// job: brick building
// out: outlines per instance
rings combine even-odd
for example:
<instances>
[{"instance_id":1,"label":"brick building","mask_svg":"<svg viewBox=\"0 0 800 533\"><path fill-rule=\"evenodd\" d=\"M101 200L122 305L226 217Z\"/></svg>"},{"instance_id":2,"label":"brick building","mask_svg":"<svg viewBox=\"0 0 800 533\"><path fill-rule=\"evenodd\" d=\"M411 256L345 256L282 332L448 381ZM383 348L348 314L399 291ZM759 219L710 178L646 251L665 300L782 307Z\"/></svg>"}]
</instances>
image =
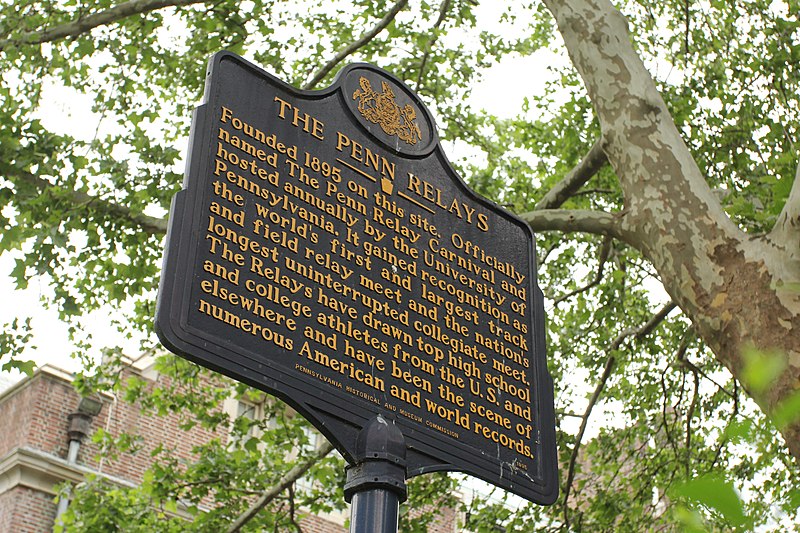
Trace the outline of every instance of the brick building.
<instances>
[{"instance_id":1,"label":"brick building","mask_svg":"<svg viewBox=\"0 0 800 533\"><path fill-rule=\"evenodd\" d=\"M52 531L58 510L55 500L58 485L66 481L79 484L87 474L99 474L115 484L132 486L138 484L151 461L150 452L159 442L169 447L177 457L190 457L192 447L214 438L229 438L221 429L214 433L197 426L188 432L178 430L178 418L173 415L156 419L142 414L136 406L107 397L94 401L83 401L73 388L71 375L52 366L43 366L29 377L0 392L0 419L5 423L0 436L0 533L39 533ZM140 453L124 455L113 461L97 460L98 448L87 438L77 445L76 432L90 435L101 427L114 436L124 431L137 433L143 438L143 448ZM307 533L343 533L347 513L321 516L306 516L300 524ZM445 508L439 521L429 530L433 533L449 533L460 531L458 512ZM133 366L128 370L146 379L156 379L155 371L150 367L139 368ZM233 405L220 406L234 414L242 407L233 400Z\"/></svg>"}]
</instances>

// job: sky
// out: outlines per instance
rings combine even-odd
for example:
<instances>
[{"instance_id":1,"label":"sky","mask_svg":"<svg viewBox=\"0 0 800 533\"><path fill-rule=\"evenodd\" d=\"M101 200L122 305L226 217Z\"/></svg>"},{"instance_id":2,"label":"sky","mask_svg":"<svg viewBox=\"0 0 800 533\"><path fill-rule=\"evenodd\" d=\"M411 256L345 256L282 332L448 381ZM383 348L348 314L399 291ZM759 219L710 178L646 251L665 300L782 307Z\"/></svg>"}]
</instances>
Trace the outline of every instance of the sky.
<instances>
[{"instance_id":1,"label":"sky","mask_svg":"<svg viewBox=\"0 0 800 533\"><path fill-rule=\"evenodd\" d=\"M0 307L0 325L18 317L32 317L36 336L33 342L36 348L25 353L23 357L33 359L39 366L49 364L71 372L80 370L80 361L68 357L75 347L69 342L66 326L58 319L56 312L42 308L41 297L48 294L49 289L45 280L34 280L26 290L17 292L11 279L6 275L13 267L13 254L4 254L0 259L0 297L4 303ZM554 63L564 64L565 58L544 52L525 58L509 58L487 71L482 82L475 86L468 104L485 110L500 117L510 118L517 114L525 98L543 92L547 75L544 67ZM51 103L42 114L42 120L57 131L66 132L88 140L94 136L100 118L91 114L91 99L60 87L51 87L45 100ZM86 321L92 324L96 346L122 345L127 354L135 357L138 344L124 339L110 323L115 311L108 309L95 313ZM0 372L0 392L22 377L17 373ZM455 161L461 156L457 144L444 147L449 159ZM648 66L653 73L667 67L671 76L681 75L665 64ZM579 420L564 420L563 428L568 430L570 421L577 425ZM203 75L206 65L198 64L198 75ZM179 149L185 154L186 148L185 142ZM99 357L99 351L91 356ZM73 120L80 115L81 120Z\"/></svg>"},{"instance_id":2,"label":"sky","mask_svg":"<svg viewBox=\"0 0 800 533\"><path fill-rule=\"evenodd\" d=\"M24 291L15 290L14 282L6 275L14 266L14 254L4 254L0 259L0 298L14 305L0 305L0 325L18 317L31 317L34 332L33 349L26 351L23 358L33 360L38 366L51 365L70 372L78 372L82 362L69 356L76 349L69 339L67 326L58 319L57 312L43 307L41 300L50 290L45 279L35 279ZM556 62L562 64L566 59L546 51L541 51L527 58L509 57L486 72L483 81L475 86L468 104L485 110L501 118L511 118L518 115L525 98L545 91L546 67ZM91 112L92 98L62 87L50 87L42 100L50 103L40 117L44 125L58 133L67 133L85 140L91 140L96 133L101 118ZM91 315L85 322L91 324L97 353L89 354L97 361L102 346L121 346L125 354L135 358L139 342L124 339L112 324L115 310L105 309ZM24 377L18 372L0 372L0 392ZM458 142L443 145L449 160L455 161L467 154L459 153ZM473 485L466 485L480 492L487 491L482 483L472 480ZM177 146L185 156L188 142L188 130L183 146ZM206 64L197 65L198 75L203 75ZM520 72L530 73L521 77Z\"/></svg>"},{"instance_id":3,"label":"sky","mask_svg":"<svg viewBox=\"0 0 800 533\"><path fill-rule=\"evenodd\" d=\"M69 340L67 326L59 321L56 311L43 308L40 297L48 294L49 288L45 280L34 280L25 291L16 291L12 280L6 275L13 267L13 254L0 255L0 298L15 305L0 305L0 325L17 317L31 317L35 335L32 344L36 348L26 351L22 359L32 359L39 367L48 364L70 372L81 370L81 361L70 357L76 348ZM518 116L526 98L545 93L547 82L554 74L547 68L553 66L561 67L568 62L568 58L548 50L540 50L530 56L522 57L509 56L485 71L482 81L476 84L467 103L501 118L512 118ZM101 117L91 112L92 98L63 87L51 86L42 100L50 103L40 117L44 125L58 133L68 133L89 142L97 133ZM120 313L112 309L103 309L90 316L83 323L91 324L94 352L85 355L98 362L103 347L120 346L125 354L135 360L139 355L139 339L127 340L117 331L112 322L114 317L120 318ZM461 150L458 142L442 143L449 160L454 162L471 155ZM0 372L0 392L23 377L20 373ZM567 418L561 423L564 430L578 432L579 418ZM502 26L504 35L512 39L526 25L524 20L517 27ZM185 155L188 144L188 130L185 141L176 147ZM575 396L575 408L579 409L587 399ZM206 64L197 65L198 75L204 75ZM482 3L480 9L493 10L489 3ZM500 17L500 12L489 14ZM589 376L576 376L578 380ZM487 20L482 15L478 20Z\"/></svg>"},{"instance_id":4,"label":"sky","mask_svg":"<svg viewBox=\"0 0 800 533\"><path fill-rule=\"evenodd\" d=\"M66 325L59 320L56 311L43 308L40 296L48 294L49 288L44 280L36 280L24 291L15 290L13 281L5 274L13 269L13 255L6 254L0 257L0 297L4 301L14 301L14 305L0 305L0 324L8 322L16 316L25 317L30 316L36 334L33 344L36 348L25 353L25 358L34 360L38 366L49 364L70 372L78 372L81 367L80 361L69 356L75 348L70 342ZM540 52L531 57L521 58L509 58L489 70L484 77L484 81L474 87L469 104L483 109L502 118L511 118L517 115L526 97L545 91L546 75L530 75L520 80L519 72L545 72L546 67L554 62L561 62L565 59L547 52ZM99 117L94 116L92 120L72 120L73 116L92 117L90 99L62 88L53 87L49 96L50 108L42 118L48 127L88 139L94 135ZM121 346L126 354L135 358L138 342L125 340L110 323L115 311L110 309L94 313L86 322L93 325L95 346ZM24 377L18 372L0 372L0 393ZM488 486L473 478L464 488L486 494ZM461 156L457 143L443 146L451 162ZM578 420L567 419L567 425L574 422L576 431ZM206 65L198 65L198 72L203 72ZM179 146L184 155L188 146ZM497 98L496 94L503 94L503 98ZM99 352L92 357L99 357Z\"/></svg>"},{"instance_id":5,"label":"sky","mask_svg":"<svg viewBox=\"0 0 800 533\"><path fill-rule=\"evenodd\" d=\"M52 293L45 278L33 278L25 290L16 290L15 282L7 275L14 267L15 254L11 252L0 256L0 298L10 304L0 305L0 324L6 324L18 316L22 320L30 316L35 336L30 348L22 357L35 361L38 366L49 364L70 372L78 371L81 363L68 355L74 351L74 345L70 343L67 326L59 320L57 311L43 308L42 297ZM49 103L41 113L41 119L44 124L58 133L69 133L83 140L92 140L101 117L91 112L91 98L74 90L58 86L46 87L43 100ZM110 318L114 314L112 309L90 315L88 322L97 326L94 336L103 345L120 344L123 340L111 325ZM21 377L18 373L12 373L10 377L5 373L0 372L0 387ZM79 115L82 120L74 120Z\"/></svg>"},{"instance_id":6,"label":"sky","mask_svg":"<svg viewBox=\"0 0 800 533\"><path fill-rule=\"evenodd\" d=\"M0 299L13 305L0 305L0 324L5 324L17 317L31 317L35 336L29 350L23 355L23 359L32 359L39 366L49 364L70 372L79 371L80 361L69 357L75 347L70 342L66 325L59 320L56 311L44 308L41 299L50 292L45 279L34 279L26 290L16 290L14 282L7 274L14 266L14 253L0 255ZM475 86L469 103L505 119L517 115L526 97L543 92L546 76L542 75L548 65L565 60L550 52L543 51L526 58L510 57L488 70L483 81ZM44 124L57 132L69 133L85 140L93 139L101 118L91 112L91 98L67 88L53 86L48 88L44 100L50 103L40 116ZM96 346L121 346L127 355L134 357L139 343L122 338L110 321L115 315L113 308L92 314L87 322L93 325L93 336ZM0 390L21 378L21 374L0 372ZM456 160L460 157L457 144L444 147L449 159ZM206 65L198 65L198 76L204 72ZM528 72L532 74L520 79L519 72ZM179 149L185 154L188 135L187 140ZM497 98L496 94L503 94L503 98ZM73 120L79 115L82 120Z\"/></svg>"}]
</instances>

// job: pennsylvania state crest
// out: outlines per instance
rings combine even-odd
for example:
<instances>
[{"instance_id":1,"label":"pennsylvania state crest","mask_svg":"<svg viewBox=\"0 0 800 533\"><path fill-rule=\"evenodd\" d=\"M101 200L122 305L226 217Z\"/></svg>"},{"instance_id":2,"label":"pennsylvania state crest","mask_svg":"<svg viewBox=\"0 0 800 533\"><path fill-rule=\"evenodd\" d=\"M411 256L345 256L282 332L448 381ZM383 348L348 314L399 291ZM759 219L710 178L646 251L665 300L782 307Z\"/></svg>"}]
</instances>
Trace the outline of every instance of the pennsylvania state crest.
<instances>
[{"instance_id":1,"label":"pennsylvania state crest","mask_svg":"<svg viewBox=\"0 0 800 533\"><path fill-rule=\"evenodd\" d=\"M365 119L380 126L387 135L395 135L409 145L414 145L422 138L419 126L416 122L416 113L412 106L408 104L401 108L395 101L395 95L391 87L386 81L382 81L382 93L374 91L368 79L362 76L359 81L360 89L354 92L353 99L358 101L358 110Z\"/></svg>"}]
</instances>

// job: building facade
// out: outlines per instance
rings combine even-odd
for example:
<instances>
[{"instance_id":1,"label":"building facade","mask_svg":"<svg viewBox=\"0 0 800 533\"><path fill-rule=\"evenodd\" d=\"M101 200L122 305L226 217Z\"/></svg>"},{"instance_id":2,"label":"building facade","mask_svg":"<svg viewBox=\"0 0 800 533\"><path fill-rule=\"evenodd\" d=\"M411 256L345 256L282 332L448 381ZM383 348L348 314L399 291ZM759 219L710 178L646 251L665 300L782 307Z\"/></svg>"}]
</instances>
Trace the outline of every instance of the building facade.
<instances>
[{"instance_id":1,"label":"building facade","mask_svg":"<svg viewBox=\"0 0 800 533\"><path fill-rule=\"evenodd\" d=\"M52 531L58 515L67 502L56 503L57 487L65 482L80 483L89 474L99 475L121 486L134 486L140 483L152 460L149 452L160 443L170 449L176 457L191 458L191 449L213 438L227 439L228 435L222 428L213 433L197 425L189 431L179 430L179 418L174 415L156 418L145 415L135 405L117 401L112 397L100 397L94 401L83 401L74 389L72 375L51 366L43 366L33 374L0 393L0 419L5 423L0 436L0 533L40 533ZM114 436L124 432L138 434L142 440L142 446L138 453L121 455L114 460L97 459L99 450L89 437L100 428ZM346 512L322 516L305 515L300 523L305 533L344 533ZM442 509L440 519L429 529L433 533L452 533L460 530L461 517L454 509ZM150 367L131 366L128 371L146 379L156 379L155 371ZM235 415L243 406L233 404L220 407Z\"/></svg>"}]
</instances>

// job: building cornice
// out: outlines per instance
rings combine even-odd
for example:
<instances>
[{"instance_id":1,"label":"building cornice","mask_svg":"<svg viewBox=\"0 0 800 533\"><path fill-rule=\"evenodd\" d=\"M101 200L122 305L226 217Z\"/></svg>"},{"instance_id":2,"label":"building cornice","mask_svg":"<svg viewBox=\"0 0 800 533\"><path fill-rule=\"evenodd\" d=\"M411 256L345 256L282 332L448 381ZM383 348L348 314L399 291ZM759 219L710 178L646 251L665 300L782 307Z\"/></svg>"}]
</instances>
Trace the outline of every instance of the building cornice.
<instances>
[{"instance_id":1,"label":"building cornice","mask_svg":"<svg viewBox=\"0 0 800 533\"><path fill-rule=\"evenodd\" d=\"M73 375L63 370L50 365L43 365L42 367L38 367L31 376L26 376L11 385L0 393L0 403L13 396L30 385L35 381L45 375L71 384L75 380Z\"/></svg>"},{"instance_id":2,"label":"building cornice","mask_svg":"<svg viewBox=\"0 0 800 533\"><path fill-rule=\"evenodd\" d=\"M57 486L66 481L73 483L79 483L85 480L87 475L96 475L104 478L118 485L130 487L136 487L134 483L117 477L104 474L77 464L71 464L64 459L32 448L16 448L0 460L0 495L19 486L25 487L52 495L57 495Z\"/></svg>"}]
</instances>

